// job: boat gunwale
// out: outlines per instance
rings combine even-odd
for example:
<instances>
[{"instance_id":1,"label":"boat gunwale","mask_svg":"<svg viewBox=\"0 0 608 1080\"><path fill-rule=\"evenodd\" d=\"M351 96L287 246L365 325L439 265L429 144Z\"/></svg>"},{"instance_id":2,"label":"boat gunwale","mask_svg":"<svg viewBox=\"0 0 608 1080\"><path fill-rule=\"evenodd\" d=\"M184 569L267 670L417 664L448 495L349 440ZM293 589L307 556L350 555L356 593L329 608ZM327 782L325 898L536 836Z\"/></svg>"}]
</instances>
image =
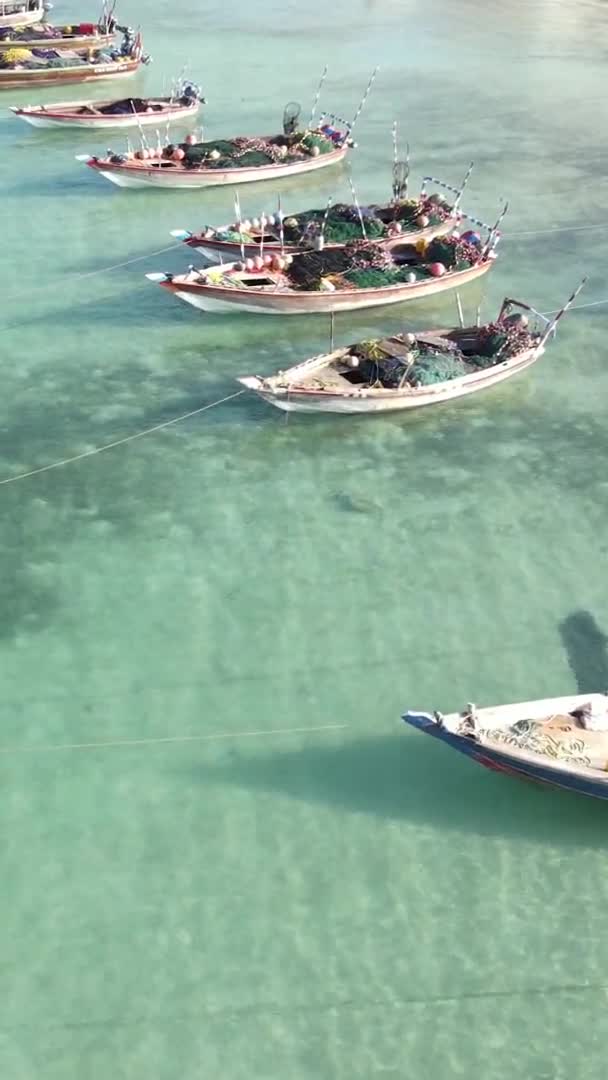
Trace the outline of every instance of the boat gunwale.
<instances>
[{"instance_id":1,"label":"boat gunwale","mask_svg":"<svg viewBox=\"0 0 608 1080\"><path fill-rule=\"evenodd\" d=\"M135 159L131 161L114 163L107 158L103 158L92 155L87 162L88 167L101 172L113 171L118 172L133 173L138 175L157 176L165 171L172 176L181 176L210 178L219 175L230 174L231 179L237 180L240 173L255 172L256 175L281 170L283 178L301 171L308 171L313 161L316 168L327 165L340 161L345 157L350 148L346 142L343 145L316 158L312 157L294 162L273 162L266 165L250 166L238 168L185 168L176 162L167 162L162 165L150 165L146 162Z\"/></svg>"},{"instance_id":2,"label":"boat gunwale","mask_svg":"<svg viewBox=\"0 0 608 1080\"><path fill-rule=\"evenodd\" d=\"M188 282L180 279L186 275L174 275L158 283L169 291L182 292L203 293L217 299L241 299L246 296L261 298L269 296L285 300L319 298L329 300L333 297L351 297L358 296L364 299L376 295L394 295L397 291L420 290L429 285L434 285L440 282L474 279L491 268L495 260L485 255L477 263L463 270L452 270L438 278L432 277L414 282L400 282L379 286L360 288L353 286L342 288L331 293L320 290L307 290L250 286L242 288L235 286L225 286L199 282ZM233 268L235 264L219 264L205 269L202 273L225 272ZM269 274L273 272L264 270Z\"/></svg>"},{"instance_id":3,"label":"boat gunwale","mask_svg":"<svg viewBox=\"0 0 608 1080\"><path fill-rule=\"evenodd\" d=\"M388 249L399 244L408 243L415 244L422 240L429 240L437 237L441 238L461 225L461 216L450 214L450 218L435 226L429 225L416 231L400 233L394 236L386 236L372 239L367 242ZM207 247L215 249L220 255L223 251L237 254L240 249L239 241L225 241L205 237L203 233L196 233L184 238L182 242L188 247ZM292 254L312 250L299 243L285 242L282 246L279 239L268 240L264 239L264 249L274 252ZM323 247L323 251L343 249L349 241L341 243L337 242L326 242ZM258 251L260 246L257 242L244 240L245 251Z\"/></svg>"},{"instance_id":4,"label":"boat gunwale","mask_svg":"<svg viewBox=\"0 0 608 1080\"><path fill-rule=\"evenodd\" d=\"M17 116L28 116L46 118L52 121L67 119L74 121L79 121L86 125L87 121L113 121L131 118L136 122L136 117L150 116L146 113L142 114L97 114L85 116L73 111L55 112L51 111L69 105L80 107L90 105L100 105L111 104L114 99L102 100L89 99L81 101L52 103L48 105L22 106L9 106L10 111ZM166 118L168 114L190 115L198 112L201 104L199 100L189 106L168 105L162 109L153 113L154 117L159 119ZM156 101L161 99L149 98L144 100Z\"/></svg>"}]
</instances>

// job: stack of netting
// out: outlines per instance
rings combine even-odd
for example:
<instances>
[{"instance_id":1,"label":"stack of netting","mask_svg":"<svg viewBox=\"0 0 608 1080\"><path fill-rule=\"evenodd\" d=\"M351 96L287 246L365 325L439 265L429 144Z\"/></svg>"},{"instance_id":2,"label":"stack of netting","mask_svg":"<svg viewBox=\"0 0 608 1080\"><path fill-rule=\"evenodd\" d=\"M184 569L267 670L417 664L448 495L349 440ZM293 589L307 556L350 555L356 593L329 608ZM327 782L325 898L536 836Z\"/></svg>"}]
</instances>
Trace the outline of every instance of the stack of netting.
<instances>
[{"instance_id":1,"label":"stack of netting","mask_svg":"<svg viewBox=\"0 0 608 1080\"><path fill-rule=\"evenodd\" d=\"M477 246L465 240L450 236L445 236L431 240L425 252L425 260L431 263L435 262L441 263L448 269L465 270L479 261L480 252Z\"/></svg>"},{"instance_id":2,"label":"stack of netting","mask_svg":"<svg viewBox=\"0 0 608 1080\"><path fill-rule=\"evenodd\" d=\"M516 324L502 322L487 324L480 329L479 333L478 356L476 360L479 366L489 367L498 358L502 361L534 345L534 339L526 328Z\"/></svg>"},{"instance_id":3,"label":"stack of netting","mask_svg":"<svg viewBox=\"0 0 608 1080\"><path fill-rule=\"evenodd\" d=\"M476 369L458 353L442 352L424 347L418 353L408 377L408 383L414 386L425 386L439 383L463 376L472 372Z\"/></svg>"},{"instance_id":4,"label":"stack of netting","mask_svg":"<svg viewBox=\"0 0 608 1080\"><path fill-rule=\"evenodd\" d=\"M310 152L316 147L321 155L337 149L333 141L322 135L308 132L300 141L303 147Z\"/></svg>"},{"instance_id":5,"label":"stack of netting","mask_svg":"<svg viewBox=\"0 0 608 1080\"><path fill-rule=\"evenodd\" d=\"M295 243L302 241L307 230L314 229L315 232L320 233L322 226L325 243L346 244L350 241L364 238L361 223L356 207L341 204L337 204L328 210L316 209L303 212L285 221L285 236L288 242ZM373 211L363 211L366 235L370 239L376 239L385 235L386 227L380 219L374 216ZM323 228L326 212L327 217Z\"/></svg>"},{"instance_id":6,"label":"stack of netting","mask_svg":"<svg viewBox=\"0 0 608 1080\"><path fill-rule=\"evenodd\" d=\"M189 167L197 167L203 165L211 167L247 167L270 164L274 159L270 153L259 149L245 150L239 140L213 140L190 145L185 143L179 145L184 153L184 164ZM167 154L169 147L164 153Z\"/></svg>"},{"instance_id":7,"label":"stack of netting","mask_svg":"<svg viewBox=\"0 0 608 1080\"><path fill-rule=\"evenodd\" d=\"M0 54L0 66L9 68L16 64L20 64L33 59L33 55L31 51L23 48L16 47L10 48Z\"/></svg>"},{"instance_id":8,"label":"stack of netting","mask_svg":"<svg viewBox=\"0 0 608 1080\"><path fill-rule=\"evenodd\" d=\"M344 249L316 252L307 252L297 256L288 270L290 281L295 288L307 291L314 291L319 289L323 277L342 274L349 269L349 260Z\"/></svg>"}]
</instances>

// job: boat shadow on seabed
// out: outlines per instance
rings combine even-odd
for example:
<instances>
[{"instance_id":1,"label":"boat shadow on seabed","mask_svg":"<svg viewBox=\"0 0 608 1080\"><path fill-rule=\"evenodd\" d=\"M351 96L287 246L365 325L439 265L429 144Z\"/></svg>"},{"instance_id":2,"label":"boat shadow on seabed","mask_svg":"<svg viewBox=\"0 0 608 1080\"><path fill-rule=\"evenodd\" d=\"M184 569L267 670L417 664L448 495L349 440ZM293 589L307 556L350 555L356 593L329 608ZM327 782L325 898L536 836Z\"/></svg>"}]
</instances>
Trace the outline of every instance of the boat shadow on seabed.
<instances>
[{"instance_id":1,"label":"boat shadow on seabed","mask_svg":"<svg viewBox=\"0 0 608 1080\"><path fill-rule=\"evenodd\" d=\"M261 754L235 753L219 767L198 763L188 769L195 783L235 784L249 790L273 791L305 803L321 803L355 813L373 814L391 820L487 836L515 836L543 844L568 844L598 849L608 848L607 809L594 800L484 770L457 755L451 756L436 742L415 737L404 738L401 734L365 737L346 732L338 745L325 746L321 741L290 751L278 751ZM590 612L583 610L570 613L558 627L579 692L608 689L608 639Z\"/></svg>"},{"instance_id":2,"label":"boat shadow on seabed","mask_svg":"<svg viewBox=\"0 0 608 1080\"><path fill-rule=\"evenodd\" d=\"M608 692L608 638L602 631L591 613L584 610L579 610L568 615L559 626L559 630L570 667L576 679L578 692L583 694L591 691Z\"/></svg>"}]
</instances>

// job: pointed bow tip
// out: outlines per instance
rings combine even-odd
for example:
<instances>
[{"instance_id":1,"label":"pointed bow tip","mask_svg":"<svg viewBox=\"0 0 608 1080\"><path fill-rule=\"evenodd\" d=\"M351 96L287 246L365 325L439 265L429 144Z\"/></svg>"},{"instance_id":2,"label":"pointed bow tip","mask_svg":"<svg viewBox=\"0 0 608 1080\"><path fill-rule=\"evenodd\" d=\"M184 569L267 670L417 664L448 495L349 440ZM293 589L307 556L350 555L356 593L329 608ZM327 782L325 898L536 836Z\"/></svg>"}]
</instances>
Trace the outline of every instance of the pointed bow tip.
<instances>
[{"instance_id":1,"label":"pointed bow tip","mask_svg":"<svg viewBox=\"0 0 608 1080\"><path fill-rule=\"evenodd\" d=\"M186 230L182 229L174 229L169 233L173 238L181 240L186 240L191 238L192 233Z\"/></svg>"},{"instance_id":2,"label":"pointed bow tip","mask_svg":"<svg viewBox=\"0 0 608 1080\"><path fill-rule=\"evenodd\" d=\"M152 272L145 275L147 279L155 283L162 284L168 280L166 273Z\"/></svg>"},{"instance_id":3,"label":"pointed bow tip","mask_svg":"<svg viewBox=\"0 0 608 1080\"><path fill-rule=\"evenodd\" d=\"M74 156L76 160L83 163L89 164L94 160L90 154L78 154Z\"/></svg>"},{"instance_id":4,"label":"pointed bow tip","mask_svg":"<svg viewBox=\"0 0 608 1080\"><path fill-rule=\"evenodd\" d=\"M246 388L252 390L258 390L262 384L262 382L258 376L242 376L237 378L237 382Z\"/></svg>"}]
</instances>

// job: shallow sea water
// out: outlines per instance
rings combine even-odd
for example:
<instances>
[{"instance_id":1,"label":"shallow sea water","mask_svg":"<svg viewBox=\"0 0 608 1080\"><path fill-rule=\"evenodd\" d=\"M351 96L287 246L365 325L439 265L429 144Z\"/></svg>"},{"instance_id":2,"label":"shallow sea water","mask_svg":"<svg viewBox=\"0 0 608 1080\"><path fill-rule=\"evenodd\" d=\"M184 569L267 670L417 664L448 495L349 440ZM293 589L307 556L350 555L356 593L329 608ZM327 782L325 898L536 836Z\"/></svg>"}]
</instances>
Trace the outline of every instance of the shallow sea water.
<instances>
[{"instance_id":1,"label":"shallow sea water","mask_svg":"<svg viewBox=\"0 0 608 1080\"><path fill-rule=\"evenodd\" d=\"M369 419L285 417L245 395L165 431L82 462L0 488L1 853L0 1076L13 1080L207 1080L408 1080L605 1078L608 929L608 806L493 776L399 724L402 710L515 700L608 687L606 336L608 308L599 306L567 317L546 356L531 372L482 397L418 415ZM483 286L461 293L469 315L482 297L487 316L506 293L554 310L585 272L591 278L580 303L607 298L608 186L603 144L608 13L605 2L378 1L322 3L123 1L120 18L142 24L154 62L128 89L160 89L187 60L210 100L204 116L208 135L276 129L286 100L311 101L324 62L330 65L323 101L339 113L352 114L374 64L382 67L358 130L353 172L361 201L389 195L393 118L411 147L413 172L457 180L476 161L465 206L488 220L510 199L500 259ZM232 193L123 193L75 163L73 153L106 148L85 133L39 133L10 118L5 106L32 96L8 93L1 100L3 394L0 399L0 478L102 445L231 394L238 373L272 371L324 348L326 320L203 316L147 283L145 271L185 267L189 257L177 249L106 274L75 278L170 245L169 229L231 217ZM454 296L336 319L336 336L345 342L379 331L455 320ZM283 203L298 209L348 195L348 171L329 171L282 187ZM240 192L245 213L273 206L277 188L255 186ZM598 224L599 228L516 237L529 230ZM57 0L57 19L93 13ZM129 92L121 83L95 88L98 97Z\"/></svg>"}]
</instances>

